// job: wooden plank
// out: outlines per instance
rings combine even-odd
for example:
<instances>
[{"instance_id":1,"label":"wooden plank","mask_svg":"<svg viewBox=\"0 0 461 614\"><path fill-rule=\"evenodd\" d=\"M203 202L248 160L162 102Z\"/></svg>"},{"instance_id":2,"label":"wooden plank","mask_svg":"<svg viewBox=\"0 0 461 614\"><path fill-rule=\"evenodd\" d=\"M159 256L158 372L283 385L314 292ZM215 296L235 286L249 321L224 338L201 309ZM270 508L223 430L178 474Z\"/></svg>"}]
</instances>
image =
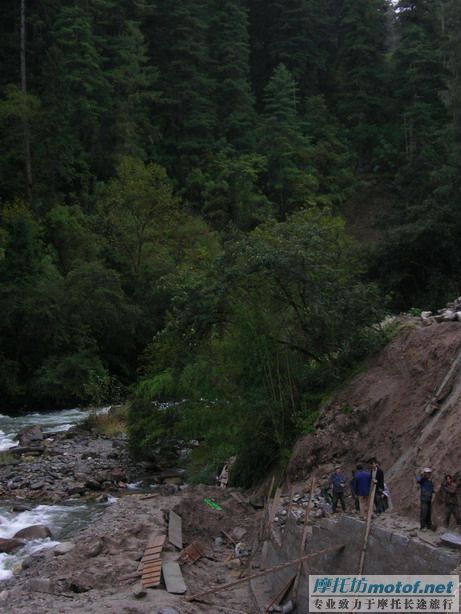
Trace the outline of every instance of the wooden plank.
<instances>
[{"instance_id":1,"label":"wooden plank","mask_svg":"<svg viewBox=\"0 0 461 614\"><path fill-rule=\"evenodd\" d=\"M155 577L159 577L159 579L161 574L161 570L160 568L149 572L143 573L143 579L150 579Z\"/></svg>"},{"instance_id":2,"label":"wooden plank","mask_svg":"<svg viewBox=\"0 0 461 614\"><path fill-rule=\"evenodd\" d=\"M161 561L157 561L157 562L146 564L143 567L143 573L150 573L150 572L161 568Z\"/></svg>"},{"instance_id":3,"label":"wooden plank","mask_svg":"<svg viewBox=\"0 0 461 614\"><path fill-rule=\"evenodd\" d=\"M204 554L204 549L200 542L195 541L188 545L180 554L178 559L178 563L183 564L192 564L202 557Z\"/></svg>"},{"instance_id":4,"label":"wooden plank","mask_svg":"<svg viewBox=\"0 0 461 614\"><path fill-rule=\"evenodd\" d=\"M159 557L161 553L162 549L161 547L155 547L157 548L150 549L146 549L144 553L144 557L149 556L154 556Z\"/></svg>"},{"instance_id":5,"label":"wooden plank","mask_svg":"<svg viewBox=\"0 0 461 614\"><path fill-rule=\"evenodd\" d=\"M161 575L161 571L159 570L158 572L150 574L147 575L142 577L142 581L145 582L155 581L160 582Z\"/></svg>"},{"instance_id":6,"label":"wooden plank","mask_svg":"<svg viewBox=\"0 0 461 614\"><path fill-rule=\"evenodd\" d=\"M279 487L276 490L273 501L272 502L269 514L268 523L268 527L267 527L269 535L270 535L270 531L278 508L280 504L281 490Z\"/></svg>"},{"instance_id":7,"label":"wooden plank","mask_svg":"<svg viewBox=\"0 0 461 614\"><path fill-rule=\"evenodd\" d=\"M160 556L158 555L155 555L151 556L143 557L142 561L140 561L144 564L149 564L147 563L155 562L160 560Z\"/></svg>"},{"instance_id":8,"label":"wooden plank","mask_svg":"<svg viewBox=\"0 0 461 614\"><path fill-rule=\"evenodd\" d=\"M154 535L150 537L147 548L158 546L163 546L165 542L166 538L166 536L162 534L163 535Z\"/></svg>"},{"instance_id":9,"label":"wooden plank","mask_svg":"<svg viewBox=\"0 0 461 614\"><path fill-rule=\"evenodd\" d=\"M163 544L159 544L158 546L147 546L145 552L161 552L163 547Z\"/></svg>"},{"instance_id":10,"label":"wooden plank","mask_svg":"<svg viewBox=\"0 0 461 614\"><path fill-rule=\"evenodd\" d=\"M163 576L168 593L178 594L182 594L186 592L187 588L184 581L180 567L178 563L174 561L170 561L165 563L162 570Z\"/></svg>"},{"instance_id":11,"label":"wooden plank","mask_svg":"<svg viewBox=\"0 0 461 614\"><path fill-rule=\"evenodd\" d=\"M158 587L160 584L160 578L157 582L157 580L147 581L142 583L145 589L146 588L151 588Z\"/></svg>"},{"instance_id":12,"label":"wooden plank","mask_svg":"<svg viewBox=\"0 0 461 614\"><path fill-rule=\"evenodd\" d=\"M168 535L169 541L176 547L181 550L183 549L182 528L182 521L181 517L171 510L169 516Z\"/></svg>"}]
</instances>

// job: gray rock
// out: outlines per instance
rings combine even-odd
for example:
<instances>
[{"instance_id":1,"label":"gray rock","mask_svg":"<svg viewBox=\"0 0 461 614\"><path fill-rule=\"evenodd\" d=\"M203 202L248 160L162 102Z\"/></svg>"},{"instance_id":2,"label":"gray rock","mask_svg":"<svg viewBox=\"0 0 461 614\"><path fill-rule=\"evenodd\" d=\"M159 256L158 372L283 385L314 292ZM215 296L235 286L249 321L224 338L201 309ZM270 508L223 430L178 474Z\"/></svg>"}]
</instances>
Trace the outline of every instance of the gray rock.
<instances>
[{"instance_id":1,"label":"gray rock","mask_svg":"<svg viewBox=\"0 0 461 614\"><path fill-rule=\"evenodd\" d=\"M53 536L49 528L44 525L32 525L34 526L27 527L17 532L13 537L16 539L42 539Z\"/></svg>"},{"instance_id":2,"label":"gray rock","mask_svg":"<svg viewBox=\"0 0 461 614\"><path fill-rule=\"evenodd\" d=\"M23 546L24 542L18 539L14 539L0 538L0 553L9 553L13 552Z\"/></svg>"},{"instance_id":3,"label":"gray rock","mask_svg":"<svg viewBox=\"0 0 461 614\"><path fill-rule=\"evenodd\" d=\"M169 607L165 607L160 610L158 610L158 614L180 614L180 612L174 608Z\"/></svg>"},{"instance_id":4,"label":"gray rock","mask_svg":"<svg viewBox=\"0 0 461 614\"><path fill-rule=\"evenodd\" d=\"M64 542L62 543L57 545L53 550L53 554L57 556L65 555L66 554L70 552L75 548L75 544L72 542Z\"/></svg>"},{"instance_id":5,"label":"gray rock","mask_svg":"<svg viewBox=\"0 0 461 614\"><path fill-rule=\"evenodd\" d=\"M85 485L81 483L75 483L68 485L66 488L66 492L70 495L84 494L85 492Z\"/></svg>"},{"instance_id":6,"label":"gray rock","mask_svg":"<svg viewBox=\"0 0 461 614\"><path fill-rule=\"evenodd\" d=\"M20 512L30 511L32 508L29 506L24 504L16 503L12 505L12 511L22 513Z\"/></svg>"},{"instance_id":7,"label":"gray rock","mask_svg":"<svg viewBox=\"0 0 461 614\"><path fill-rule=\"evenodd\" d=\"M95 543L90 546L87 552L88 557L92 558L97 556L102 552L103 548L103 544L101 540L97 540Z\"/></svg>"},{"instance_id":8,"label":"gray rock","mask_svg":"<svg viewBox=\"0 0 461 614\"><path fill-rule=\"evenodd\" d=\"M21 447L27 447L35 444L36 445L44 439L44 435L41 427L37 425L34 425L23 428L17 435L17 438Z\"/></svg>"},{"instance_id":9,"label":"gray rock","mask_svg":"<svg viewBox=\"0 0 461 614\"><path fill-rule=\"evenodd\" d=\"M31 579L28 583L28 589L33 592L39 592L51 594L55 591L52 583L50 579L37 577Z\"/></svg>"},{"instance_id":10,"label":"gray rock","mask_svg":"<svg viewBox=\"0 0 461 614\"><path fill-rule=\"evenodd\" d=\"M80 574L76 575L69 579L69 587L72 592L78 593L82 593L90 591L94 586L94 580L93 576L86 572L81 572Z\"/></svg>"},{"instance_id":11,"label":"gray rock","mask_svg":"<svg viewBox=\"0 0 461 614\"><path fill-rule=\"evenodd\" d=\"M133 596L137 599L141 599L147 595L147 591L146 590L142 585L143 584L137 584L133 587L132 592Z\"/></svg>"}]
</instances>

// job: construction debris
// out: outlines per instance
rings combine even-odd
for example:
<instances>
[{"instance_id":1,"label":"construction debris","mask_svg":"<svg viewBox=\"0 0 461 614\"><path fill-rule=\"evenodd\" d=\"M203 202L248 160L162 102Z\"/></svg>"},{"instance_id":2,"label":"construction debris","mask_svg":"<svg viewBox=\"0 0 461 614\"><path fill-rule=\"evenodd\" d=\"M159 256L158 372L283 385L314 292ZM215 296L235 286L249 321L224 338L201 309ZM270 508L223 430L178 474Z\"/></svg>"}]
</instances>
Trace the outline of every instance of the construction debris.
<instances>
[{"instance_id":1,"label":"construction debris","mask_svg":"<svg viewBox=\"0 0 461 614\"><path fill-rule=\"evenodd\" d=\"M177 515L174 511L170 511L169 515L168 534L169 541L176 547L181 551L183 547L182 528L182 521L181 517Z\"/></svg>"},{"instance_id":2,"label":"construction debris","mask_svg":"<svg viewBox=\"0 0 461 614\"><path fill-rule=\"evenodd\" d=\"M204 554L204 550L202 545L198 541L194 541L185 548L180 554L178 559L178 563L187 565L191 565L201 558Z\"/></svg>"},{"instance_id":3,"label":"construction debris","mask_svg":"<svg viewBox=\"0 0 461 614\"><path fill-rule=\"evenodd\" d=\"M175 561L170 561L164 563L162 572L166 587L167 591L174 594L182 594L186 592L187 588L185 584L179 564Z\"/></svg>"},{"instance_id":4,"label":"construction debris","mask_svg":"<svg viewBox=\"0 0 461 614\"><path fill-rule=\"evenodd\" d=\"M144 588L156 587L160 585L161 569L162 564L160 556L165 540L165 535L156 535L151 538L145 551L139 567L142 572L142 584Z\"/></svg>"}]
</instances>

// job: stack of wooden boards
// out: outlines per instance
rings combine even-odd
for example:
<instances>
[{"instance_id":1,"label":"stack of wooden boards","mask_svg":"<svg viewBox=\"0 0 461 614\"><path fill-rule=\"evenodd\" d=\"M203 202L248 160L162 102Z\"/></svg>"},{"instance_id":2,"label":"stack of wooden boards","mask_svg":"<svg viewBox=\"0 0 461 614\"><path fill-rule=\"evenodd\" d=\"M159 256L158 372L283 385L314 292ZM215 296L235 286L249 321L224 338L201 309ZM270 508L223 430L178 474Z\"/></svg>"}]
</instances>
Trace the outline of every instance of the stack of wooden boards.
<instances>
[{"instance_id":1,"label":"stack of wooden boards","mask_svg":"<svg viewBox=\"0 0 461 614\"><path fill-rule=\"evenodd\" d=\"M142 559L140 563L139 570L142 574L141 582L145 588L159 587L162 573L168 593L182 594L186 592L187 588L183 579L180 567L177 561L165 561L162 568L161 554L166 539L166 535L154 535L150 538ZM170 512L169 519L169 527L168 536L171 543L180 550L182 549L182 518L173 512Z\"/></svg>"},{"instance_id":2,"label":"stack of wooden boards","mask_svg":"<svg viewBox=\"0 0 461 614\"><path fill-rule=\"evenodd\" d=\"M142 583L145 588L156 587L160 585L161 569L162 564L161 559L161 552L166 539L164 535L157 535L151 537L140 564L142 575Z\"/></svg>"}]
</instances>

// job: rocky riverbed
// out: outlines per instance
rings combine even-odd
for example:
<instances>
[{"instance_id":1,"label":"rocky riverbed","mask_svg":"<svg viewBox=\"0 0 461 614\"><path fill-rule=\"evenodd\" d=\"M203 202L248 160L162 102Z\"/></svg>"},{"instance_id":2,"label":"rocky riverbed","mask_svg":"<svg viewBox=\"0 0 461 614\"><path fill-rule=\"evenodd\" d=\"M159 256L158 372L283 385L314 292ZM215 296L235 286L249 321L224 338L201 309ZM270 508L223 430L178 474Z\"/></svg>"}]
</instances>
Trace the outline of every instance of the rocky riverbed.
<instances>
[{"instance_id":1,"label":"rocky riverbed","mask_svg":"<svg viewBox=\"0 0 461 614\"><path fill-rule=\"evenodd\" d=\"M184 546L199 541L205 555L193 565L182 567L189 594L231 581L240 573L245 560L235 557L235 543L253 540L261 513L232 495L232 489L224 490L212 487L186 487L179 469L168 469L161 464L135 464L129 459L125 437L120 435L112 439L87 432L80 427L44 435L40 428L32 426L19 435L17 448L8 450L8 459L12 464L0 466L1 505L20 512L46 502L58 505L99 501L98 512L86 528L60 542L52 535L45 540L47 527L35 528L41 535L22 535L21 543L40 536L36 550L18 547L12 576L0 582L0 611L22 614L101 614L109 612L116 614L185 614L254 611L248 586L237 587L230 593L219 593L206 603L190 603L182 596L168 593L163 584L157 588L142 589L139 563L152 535L166 534L168 513L173 509L182 517ZM177 559L179 552L167 539L162 556L164 561ZM218 504L219 509L205 502L211 499ZM133 490L133 483L139 484L144 490Z\"/></svg>"}]
</instances>

